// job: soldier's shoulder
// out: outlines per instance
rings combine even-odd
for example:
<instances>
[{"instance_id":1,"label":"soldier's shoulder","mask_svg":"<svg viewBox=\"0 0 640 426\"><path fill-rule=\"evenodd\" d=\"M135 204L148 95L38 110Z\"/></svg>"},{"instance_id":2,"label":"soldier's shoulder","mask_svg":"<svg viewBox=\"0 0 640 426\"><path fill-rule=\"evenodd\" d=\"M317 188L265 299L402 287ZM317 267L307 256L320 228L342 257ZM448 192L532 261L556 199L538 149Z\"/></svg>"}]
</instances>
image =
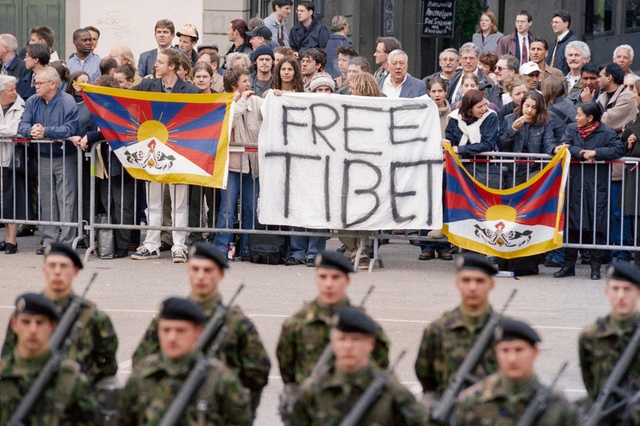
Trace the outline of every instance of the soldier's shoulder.
<instances>
[{"instance_id":1,"label":"soldier's shoulder","mask_svg":"<svg viewBox=\"0 0 640 426\"><path fill-rule=\"evenodd\" d=\"M592 338L600 334L604 330L606 329L607 325L607 317L598 317L594 323L590 324L583 328L580 334L580 339L587 339Z\"/></svg>"},{"instance_id":2,"label":"soldier's shoulder","mask_svg":"<svg viewBox=\"0 0 640 426\"><path fill-rule=\"evenodd\" d=\"M437 330L445 328L453 321L459 320L460 316L460 312L458 308L457 308L443 312L443 314L425 328L428 330Z\"/></svg>"},{"instance_id":3,"label":"soldier's shoulder","mask_svg":"<svg viewBox=\"0 0 640 426\"><path fill-rule=\"evenodd\" d=\"M146 377L151 375L162 368L163 364L161 357L159 353L154 353L146 356L136 363L132 371L132 375L139 377Z\"/></svg>"},{"instance_id":4,"label":"soldier's shoulder","mask_svg":"<svg viewBox=\"0 0 640 426\"><path fill-rule=\"evenodd\" d=\"M300 326L304 324L308 319L310 315L313 315L314 305L314 301L310 302L307 302L297 311L291 316L286 319L283 326L291 327Z\"/></svg>"},{"instance_id":5,"label":"soldier's shoulder","mask_svg":"<svg viewBox=\"0 0 640 426\"><path fill-rule=\"evenodd\" d=\"M488 376L466 389L461 392L458 398L459 401L462 402L474 400L480 398L488 390L494 387L497 383L499 379L497 375L493 374Z\"/></svg>"}]
</instances>

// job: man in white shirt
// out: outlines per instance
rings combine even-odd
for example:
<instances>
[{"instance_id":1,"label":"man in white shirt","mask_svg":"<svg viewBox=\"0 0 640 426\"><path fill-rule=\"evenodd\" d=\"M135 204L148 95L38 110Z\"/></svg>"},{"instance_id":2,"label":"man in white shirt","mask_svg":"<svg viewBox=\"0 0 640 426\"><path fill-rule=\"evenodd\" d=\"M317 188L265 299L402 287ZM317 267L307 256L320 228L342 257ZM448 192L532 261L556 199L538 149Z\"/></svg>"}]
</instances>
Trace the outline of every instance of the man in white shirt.
<instances>
[{"instance_id":1,"label":"man in white shirt","mask_svg":"<svg viewBox=\"0 0 640 426\"><path fill-rule=\"evenodd\" d=\"M588 45L581 41L572 41L566 45L565 51L565 55L569 71L565 77L569 93L571 93L573 88L580 79L581 75L581 69L584 64L590 61L591 57L590 49Z\"/></svg>"},{"instance_id":2,"label":"man in white shirt","mask_svg":"<svg viewBox=\"0 0 640 426\"><path fill-rule=\"evenodd\" d=\"M408 55L403 51L398 49L389 53L388 58L388 67L389 74L380 82L380 88L382 93L391 98L414 98L427 94L427 89L425 83L421 80L415 78L408 74Z\"/></svg>"},{"instance_id":3,"label":"man in white shirt","mask_svg":"<svg viewBox=\"0 0 640 426\"><path fill-rule=\"evenodd\" d=\"M521 65L529 61L530 60L529 49L532 36L529 32L529 30L532 25L532 15L525 10L521 10L516 16L515 23L515 28L513 32L500 38L498 42L496 53L499 57L505 54L510 54L518 58Z\"/></svg>"}]
</instances>

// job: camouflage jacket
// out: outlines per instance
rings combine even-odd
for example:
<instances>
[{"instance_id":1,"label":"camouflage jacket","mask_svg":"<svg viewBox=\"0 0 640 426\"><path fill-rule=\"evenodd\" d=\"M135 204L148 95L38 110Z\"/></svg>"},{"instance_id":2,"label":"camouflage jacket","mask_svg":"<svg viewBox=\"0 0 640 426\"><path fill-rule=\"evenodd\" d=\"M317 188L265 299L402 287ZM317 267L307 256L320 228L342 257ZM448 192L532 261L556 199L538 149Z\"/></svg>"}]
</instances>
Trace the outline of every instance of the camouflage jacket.
<instances>
[{"instance_id":1,"label":"camouflage jacket","mask_svg":"<svg viewBox=\"0 0 640 426\"><path fill-rule=\"evenodd\" d=\"M24 424L43 425L55 424L66 425L90 425L94 423L98 413L98 404L86 377L80 371L80 366L74 361L67 359L62 361L59 369L52 381L45 389L38 399L30 414L23 422ZM0 424L5 425L17 408L23 396L25 396L47 361L50 353L48 352L38 358L24 359L13 354L3 357L0 363ZM57 407L62 407L61 412Z\"/></svg>"},{"instance_id":2,"label":"camouflage jacket","mask_svg":"<svg viewBox=\"0 0 640 426\"><path fill-rule=\"evenodd\" d=\"M616 320L610 316L598 318L595 323L583 329L579 338L579 358L583 381L591 402L595 399L609 376L630 340L635 330L640 324L640 313L636 313L633 317L623 321ZM635 361L630 367L626 375L626 380L620 383L621 387L633 391L640 391L640 357L636 357Z\"/></svg>"},{"instance_id":3,"label":"camouflage jacket","mask_svg":"<svg viewBox=\"0 0 640 426\"><path fill-rule=\"evenodd\" d=\"M242 311L239 307L233 306L229 311L225 324L228 329L228 333L222 344L219 357L238 377L244 386L250 390L253 411L255 411L259 403L262 390L267 384L269 371L271 366L270 360L254 324ZM161 352L157 333L158 317L156 316L152 321L132 357L134 366L143 358L148 355ZM216 295L205 300L197 300L191 296L189 298L199 306L210 319L217 308L222 302L222 296L218 293Z\"/></svg>"},{"instance_id":4,"label":"camouflage jacket","mask_svg":"<svg viewBox=\"0 0 640 426\"><path fill-rule=\"evenodd\" d=\"M341 421L350 411L375 378L381 371L372 361L368 366L355 373L348 374L332 368L323 371L316 376L310 377L302 383L299 396L294 406L291 425L320 425L325 426L338 425ZM359 423L365 425L425 425L427 420L426 414L409 390L399 383L396 377L392 375L382 393L372 405Z\"/></svg>"},{"instance_id":5,"label":"camouflage jacket","mask_svg":"<svg viewBox=\"0 0 640 426\"><path fill-rule=\"evenodd\" d=\"M118 340L112 323L109 317L97 308L95 304L85 299L77 319L85 324L81 330L75 342L69 350L68 358L75 360L80 364L82 371L87 377L91 383L95 383L105 377L116 375L118 365L116 359L116 353L118 346ZM4 359L5 355L12 354L18 340L9 326L1 355ZM52 301L63 314L75 296L72 292L69 296Z\"/></svg>"},{"instance_id":6,"label":"camouflage jacket","mask_svg":"<svg viewBox=\"0 0 640 426\"><path fill-rule=\"evenodd\" d=\"M186 379L195 359L195 355L189 355L179 360L168 360L160 354L152 354L137 363L123 390L120 417L120 424L133 426L152 425L158 424ZM210 425L247 425L252 423L249 393L242 385L234 373L220 361L215 359L208 359L210 365L207 376L192 402L186 407L178 424L183 425L205 424Z\"/></svg>"},{"instance_id":7,"label":"camouflage jacket","mask_svg":"<svg viewBox=\"0 0 640 426\"><path fill-rule=\"evenodd\" d=\"M329 335L331 319L335 310L344 306L350 306L350 300L346 299L331 307L323 307L316 301L305 304L302 309L286 320L283 324L276 351L282 378L285 384L293 383L299 384L310 374L325 348L329 343ZM378 335L372 358L381 368L386 368L389 362L388 355L389 341L381 327L378 324Z\"/></svg>"},{"instance_id":8,"label":"camouflage jacket","mask_svg":"<svg viewBox=\"0 0 640 426\"><path fill-rule=\"evenodd\" d=\"M479 425L506 426L516 425L518 421L535 395L538 387L542 386L534 376L522 383L517 383L506 378L500 372L487 377L481 381L463 391L458 399L455 412L456 424L460 426L467 425L481 426ZM552 391L545 410L535 424L542 426L572 426L578 424L575 410L569 402L560 394Z\"/></svg>"},{"instance_id":9,"label":"camouflage jacket","mask_svg":"<svg viewBox=\"0 0 640 426\"><path fill-rule=\"evenodd\" d=\"M438 397L442 395L466 356L481 333L492 312L491 308L481 315L476 317L471 317L463 314L460 307L446 313L426 328L423 335L415 365L416 375L422 386L424 392L434 392ZM480 379L497 371L497 362L495 356L495 341L492 340L491 344L486 348L480 361L476 367L471 373Z\"/></svg>"}]
</instances>

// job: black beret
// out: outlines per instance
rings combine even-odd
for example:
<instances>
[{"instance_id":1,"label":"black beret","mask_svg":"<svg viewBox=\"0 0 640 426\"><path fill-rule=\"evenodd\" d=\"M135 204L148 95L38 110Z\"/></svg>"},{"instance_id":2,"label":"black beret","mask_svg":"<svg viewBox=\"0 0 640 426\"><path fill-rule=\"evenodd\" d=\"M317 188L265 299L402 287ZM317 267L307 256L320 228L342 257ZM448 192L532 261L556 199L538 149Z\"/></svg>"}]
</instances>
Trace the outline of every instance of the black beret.
<instances>
[{"instance_id":1,"label":"black beret","mask_svg":"<svg viewBox=\"0 0 640 426\"><path fill-rule=\"evenodd\" d=\"M74 249L70 246L66 244L60 243L53 243L45 249L45 257L51 255L61 255L67 257L71 259L75 267L81 269L83 268L83 264L80 258Z\"/></svg>"},{"instance_id":2,"label":"black beret","mask_svg":"<svg viewBox=\"0 0 640 426\"><path fill-rule=\"evenodd\" d=\"M199 258L208 259L213 261L218 264L222 268L229 268L229 266L227 258L227 254L222 252L211 244L205 243L195 243L192 247L189 253L189 257L195 258Z\"/></svg>"},{"instance_id":3,"label":"black beret","mask_svg":"<svg viewBox=\"0 0 640 426\"><path fill-rule=\"evenodd\" d=\"M457 256L455 260L455 265L458 271L465 270L476 270L481 271L491 276L496 275L498 271L496 266L487 260L484 256L474 253L464 253Z\"/></svg>"},{"instance_id":4,"label":"black beret","mask_svg":"<svg viewBox=\"0 0 640 426\"><path fill-rule=\"evenodd\" d=\"M192 301L188 299L175 297L171 297L164 300L162 303L160 311L160 318L170 320L184 320L199 324L206 322L207 318L203 311Z\"/></svg>"},{"instance_id":5,"label":"black beret","mask_svg":"<svg viewBox=\"0 0 640 426\"><path fill-rule=\"evenodd\" d=\"M499 342L517 340L524 340L528 342L534 347L541 339L537 332L529 325L523 321L508 319L503 319L501 323L501 329L502 333L498 341Z\"/></svg>"},{"instance_id":6,"label":"black beret","mask_svg":"<svg viewBox=\"0 0 640 426\"><path fill-rule=\"evenodd\" d=\"M16 310L16 314L39 315L44 315L53 320L59 320L60 316L60 313L56 306L48 299L44 295L33 293L26 293L19 296L16 300L15 304Z\"/></svg>"},{"instance_id":7,"label":"black beret","mask_svg":"<svg viewBox=\"0 0 640 426\"><path fill-rule=\"evenodd\" d=\"M377 328L375 322L359 308L353 307L344 307L337 310L333 319L333 326L338 330L347 333L360 333L375 336L377 335Z\"/></svg>"},{"instance_id":8,"label":"black beret","mask_svg":"<svg viewBox=\"0 0 640 426\"><path fill-rule=\"evenodd\" d=\"M315 263L316 267L330 269L338 270L346 274L353 272L354 268L353 264L345 256L340 253L336 252L319 252L315 259Z\"/></svg>"},{"instance_id":9,"label":"black beret","mask_svg":"<svg viewBox=\"0 0 640 426\"><path fill-rule=\"evenodd\" d=\"M614 280L627 281L640 288L640 272L637 268L630 264L625 262L616 262L608 267L607 272L607 278Z\"/></svg>"}]
</instances>

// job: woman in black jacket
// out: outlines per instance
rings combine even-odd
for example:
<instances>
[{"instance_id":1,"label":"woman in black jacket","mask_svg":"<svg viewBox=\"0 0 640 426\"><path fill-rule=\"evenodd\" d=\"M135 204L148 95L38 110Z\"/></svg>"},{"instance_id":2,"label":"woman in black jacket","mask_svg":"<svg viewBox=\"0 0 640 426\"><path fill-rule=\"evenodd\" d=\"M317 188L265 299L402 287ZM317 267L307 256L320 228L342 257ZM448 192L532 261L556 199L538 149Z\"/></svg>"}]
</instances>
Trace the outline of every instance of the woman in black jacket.
<instances>
[{"instance_id":1,"label":"woman in black jacket","mask_svg":"<svg viewBox=\"0 0 640 426\"><path fill-rule=\"evenodd\" d=\"M611 178L609 165L605 164L587 165L583 163L621 159L623 152L622 142L615 132L600 122L602 114L600 106L593 102L588 102L577 108L576 123L569 125L563 137L563 146L567 146L573 159L582 162L578 164L571 164L567 191L566 212L568 224L568 243L605 244L604 232L607 228L608 204L609 196L608 189ZM563 267L553 275L557 278L575 276L575 265L577 258L578 249L566 247ZM600 280L601 250L590 250L591 280Z\"/></svg>"}]
</instances>

